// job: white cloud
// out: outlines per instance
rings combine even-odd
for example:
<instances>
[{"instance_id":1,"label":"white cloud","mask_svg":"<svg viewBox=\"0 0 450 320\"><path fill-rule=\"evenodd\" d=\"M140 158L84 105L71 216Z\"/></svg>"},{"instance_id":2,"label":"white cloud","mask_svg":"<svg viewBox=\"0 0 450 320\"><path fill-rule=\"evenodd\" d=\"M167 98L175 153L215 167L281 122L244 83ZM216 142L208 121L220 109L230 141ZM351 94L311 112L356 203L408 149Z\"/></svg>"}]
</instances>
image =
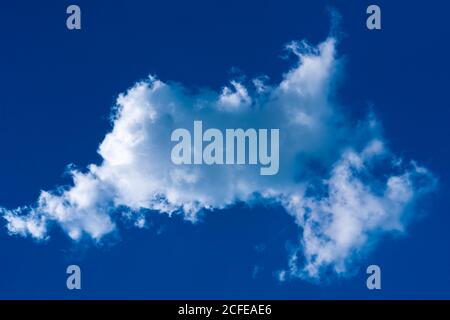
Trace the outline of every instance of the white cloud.
<instances>
[{"instance_id":1,"label":"white cloud","mask_svg":"<svg viewBox=\"0 0 450 320\"><path fill-rule=\"evenodd\" d=\"M343 274L347 271L348 259L376 241L376 236L386 232L403 232L408 219L407 213L410 206L422 195L430 191L434 186L435 180L431 174L424 168L411 163L407 169L389 168L400 173L382 177L373 175L371 171L375 166L383 164L384 170L389 164L384 163L390 157L379 140L374 140L360 153L350 150L344 152L341 158L333 167L330 177L323 182L326 189L325 194L318 196L289 196L285 205L290 213L294 215L298 224L302 230L300 253L298 249L293 252L290 261L290 275L294 276L318 278L323 268L331 266L336 273ZM305 261L303 268L298 268L298 255L303 256Z\"/></svg>"},{"instance_id":2,"label":"white cloud","mask_svg":"<svg viewBox=\"0 0 450 320\"><path fill-rule=\"evenodd\" d=\"M73 184L48 192L42 192L36 204L12 210L0 209L6 221L9 233L41 239L47 239L50 225L58 224L75 241L86 235L98 240L115 230L113 212L123 209L130 215L136 214L136 227L141 228L145 226L144 210L163 212L168 214L181 213L189 220L196 222L200 209L221 209L240 201L251 201L255 194L278 202L291 214L296 217L301 236L298 250L290 258L290 270L279 272L280 280L290 276L319 277L323 269L331 267L336 273L345 273L349 261L382 234L404 229L409 206L433 184L433 178L427 170L414 164L403 170L399 165L384 166L383 179L373 171L377 163L393 163L395 158L384 146L376 120L372 117L355 127L331 98L340 63L336 56L336 39L330 37L316 47L301 43L290 43L289 48L298 58L297 64L285 74L279 84L268 85L259 78L252 82L256 89L248 89L243 82L233 81L220 92L209 90L193 93L179 84L165 83L153 77L136 84L118 98L111 129L100 145L98 151L103 160L100 164L92 164L83 172L73 170ZM260 176L258 166L175 166L170 159L172 144L170 137L171 131L179 127L191 129L194 120L202 120L204 126L215 128L280 128L280 172L273 176Z\"/></svg>"},{"instance_id":3,"label":"white cloud","mask_svg":"<svg viewBox=\"0 0 450 320\"><path fill-rule=\"evenodd\" d=\"M218 101L219 106L220 106L227 110L240 109L250 106L252 102L247 90L243 85L235 81L231 81L232 89L229 87L224 87Z\"/></svg>"}]
</instances>

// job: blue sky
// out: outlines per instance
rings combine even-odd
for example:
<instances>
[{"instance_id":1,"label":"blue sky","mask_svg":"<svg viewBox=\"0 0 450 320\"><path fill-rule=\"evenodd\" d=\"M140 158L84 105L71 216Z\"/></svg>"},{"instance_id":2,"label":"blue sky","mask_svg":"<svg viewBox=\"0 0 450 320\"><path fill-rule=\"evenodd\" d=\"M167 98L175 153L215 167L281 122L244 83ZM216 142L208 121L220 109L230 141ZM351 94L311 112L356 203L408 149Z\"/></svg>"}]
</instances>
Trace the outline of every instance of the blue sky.
<instances>
[{"instance_id":1,"label":"blue sky","mask_svg":"<svg viewBox=\"0 0 450 320\"><path fill-rule=\"evenodd\" d=\"M129 1L118 3L95 1L77 1L82 11L82 31L68 31L65 27L65 9L71 3L64 1L44 1L3 5L0 15L2 46L0 53L0 148L0 206L10 209L35 203L41 191L72 184L70 174L64 174L69 163L81 168L103 161L96 150L112 127L109 117L117 96L151 73L163 81L182 83L187 89L206 88L219 93L233 78L245 82L265 74L272 84L279 83L296 62L283 48L289 41L306 39L314 46L324 41L330 33L330 20L327 7L332 6L341 14L340 33L336 49L341 63L332 105L345 106L346 127L356 126L372 109L383 129L383 141L396 156L416 161L428 169L439 181L437 188L417 203L404 233L388 232L376 237L376 246L364 245L362 257L350 263L343 277L331 272L322 273L320 283L296 276L280 281L279 272L288 268L289 255L298 247L299 227L281 206L269 206L265 203L237 204L201 216L198 223L193 224L177 214L170 218L164 213L146 213L147 228L134 228L133 223L112 215L117 229L97 243L88 237L74 241L52 221L45 241L9 234L6 221L2 220L0 236L0 298L354 298L449 298L450 236L447 229L450 224L448 198L450 190L448 168L450 157L447 141L449 137L447 88L449 72L449 28L445 21L449 6L437 1L412 4L408 1L376 1L382 11L382 31L368 31L365 27L367 1L246 1L163 1ZM65 268L70 264L79 264L82 270L82 291L67 291ZM365 268L371 264L380 265L382 272L382 291L367 291Z\"/></svg>"}]
</instances>

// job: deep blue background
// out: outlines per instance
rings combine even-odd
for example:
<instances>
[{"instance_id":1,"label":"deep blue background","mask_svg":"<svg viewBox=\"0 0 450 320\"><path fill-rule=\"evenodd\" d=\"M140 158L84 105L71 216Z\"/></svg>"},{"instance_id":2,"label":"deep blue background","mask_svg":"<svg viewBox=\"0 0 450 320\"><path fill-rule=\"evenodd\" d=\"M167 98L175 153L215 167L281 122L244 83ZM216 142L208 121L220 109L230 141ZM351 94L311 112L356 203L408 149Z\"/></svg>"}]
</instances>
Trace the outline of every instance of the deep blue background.
<instances>
[{"instance_id":1,"label":"deep blue background","mask_svg":"<svg viewBox=\"0 0 450 320\"><path fill-rule=\"evenodd\" d=\"M117 95L150 73L164 80L173 80L189 85L220 89L234 74L232 70L236 67L249 77L267 74L276 82L289 67L289 61L281 58L283 45L292 40L305 38L314 43L324 40L331 27L326 7L331 5L343 15L341 29L345 34L338 48L346 60L345 76L337 98L355 118L365 116L371 104L382 122L392 150L407 158L413 158L430 168L440 178L439 190L418 213L420 217L402 238L387 237L368 258L363 260L355 276L319 286L299 280L279 283L274 273L286 267L288 247L296 242L297 230L291 218L280 209L239 207L204 217L205 222L196 225L158 215L151 218L152 226L144 231L124 226L119 234L102 246L96 247L86 242L75 245L55 228L51 235L53 240L43 243L7 236L3 221L0 236L0 298L377 298L450 298L450 235L449 172L450 154L448 140L450 136L449 73L450 4L443 1L267 1L197 1L105 1L22 1L0 3L0 205L10 208L34 202L42 189L47 190L69 181L62 174L67 164L74 163L81 167L100 160L95 150L109 128L108 115ZM366 290L365 266L373 263L382 267L382 290L377 292ZM368 31L365 26L366 7L373 2L381 6L382 12L382 31ZM73 262L82 267L82 291L67 291L65 267ZM82 31L68 31L65 26L66 7L73 3L80 5L82 12ZM261 270L252 278L255 265Z\"/></svg>"}]
</instances>

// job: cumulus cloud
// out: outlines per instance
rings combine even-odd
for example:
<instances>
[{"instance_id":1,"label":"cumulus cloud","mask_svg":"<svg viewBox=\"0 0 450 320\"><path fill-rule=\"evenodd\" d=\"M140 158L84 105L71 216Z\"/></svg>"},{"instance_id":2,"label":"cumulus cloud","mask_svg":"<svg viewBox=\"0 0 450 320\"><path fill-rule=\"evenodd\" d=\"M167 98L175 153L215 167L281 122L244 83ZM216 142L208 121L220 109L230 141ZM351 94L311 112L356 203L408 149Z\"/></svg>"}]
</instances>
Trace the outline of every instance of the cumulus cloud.
<instances>
[{"instance_id":1,"label":"cumulus cloud","mask_svg":"<svg viewBox=\"0 0 450 320\"><path fill-rule=\"evenodd\" d=\"M349 262L384 234L402 230L406 227L412 207L419 197L432 189L434 178L425 168L411 162L405 165L387 149L375 117L369 116L357 125L346 115L345 108L333 101L336 80L342 69L336 51L336 39L332 35L315 47L303 42L293 42L287 47L297 59L295 65L284 74L280 83L270 84L267 77L259 77L248 84L234 80L220 90L193 90L176 83L164 82L154 77L139 82L118 97L112 118L112 129L97 148L103 162L89 165L85 170L72 169L73 184L42 193L35 204L14 209L0 209L10 234L46 239L51 226L59 225L74 241L86 236L99 240L116 229L115 212L125 212L127 217L135 217L136 227L145 227L145 215L155 212L184 215L187 220L197 221L200 212L218 211L237 202L270 201L283 206L288 213L294 216L299 228L299 242L289 261L289 268L280 272L284 280L288 276L319 278L323 270L330 268L339 274L345 273ZM191 130L195 120L202 120L204 128L269 128L280 129L280 161L278 174L271 176L261 176L256 165L174 165L170 157L174 143L170 139L173 129L184 128Z\"/></svg>"},{"instance_id":2,"label":"cumulus cloud","mask_svg":"<svg viewBox=\"0 0 450 320\"><path fill-rule=\"evenodd\" d=\"M293 214L302 230L300 245L291 255L289 272L291 276L309 277L318 278L322 270L330 266L337 274L346 274L348 260L375 242L378 236L387 232L403 232L409 218L408 213L416 200L433 189L436 180L429 171L413 162L404 167L399 161L392 162L392 155L388 155L381 141L373 140L360 153L350 149L343 153L340 159L333 166L330 176L321 183L325 190L322 194L312 196L294 195L288 197L285 206L289 212ZM378 176L373 174L379 166L391 174ZM302 257L305 261L303 268L299 268L299 261Z\"/></svg>"}]
</instances>

